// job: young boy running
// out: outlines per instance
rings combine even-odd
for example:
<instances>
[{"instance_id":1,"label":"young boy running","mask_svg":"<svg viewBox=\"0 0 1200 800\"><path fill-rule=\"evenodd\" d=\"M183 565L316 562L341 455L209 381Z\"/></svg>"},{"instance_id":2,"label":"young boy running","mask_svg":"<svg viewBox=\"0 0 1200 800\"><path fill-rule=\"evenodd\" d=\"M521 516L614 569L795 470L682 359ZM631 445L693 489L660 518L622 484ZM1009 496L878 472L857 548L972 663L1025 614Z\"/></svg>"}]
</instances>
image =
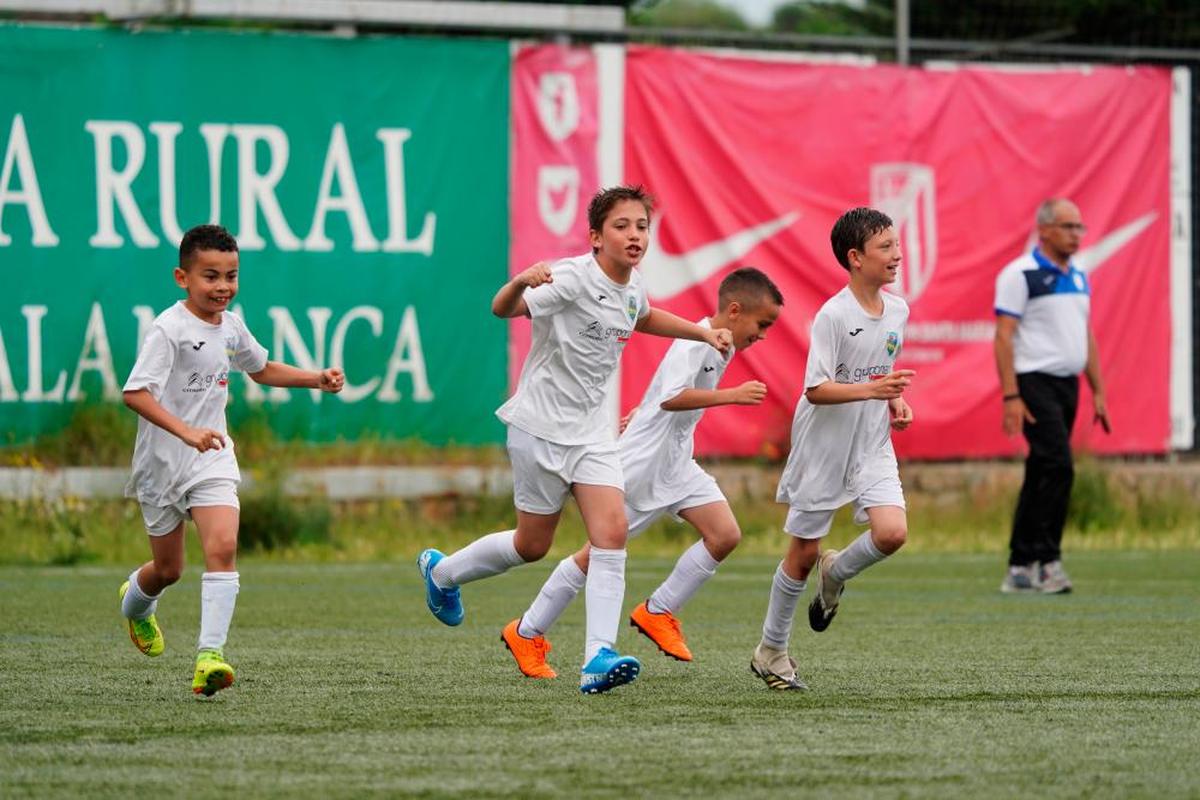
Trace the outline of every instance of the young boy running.
<instances>
[{"instance_id":1,"label":"young boy running","mask_svg":"<svg viewBox=\"0 0 1200 800\"><path fill-rule=\"evenodd\" d=\"M225 418L230 370L242 370L259 384L283 387L304 387L339 393L345 383L341 369L307 371L272 361L241 320L227 310L238 290L239 255L236 240L221 226L203 225L188 230L181 242L174 277L186 297L155 318L124 389L124 403L140 415L127 496L138 498L148 536L153 559L133 571L118 593L134 646L147 656L159 656L165 643L155 612L163 590L180 579L184 565L184 526L189 517L195 522L206 561L201 584L201 621L192 692L208 696L233 684L234 672L222 655L240 584L235 562L239 516L237 484L241 478Z\"/></svg>"},{"instance_id":2,"label":"young boy running","mask_svg":"<svg viewBox=\"0 0 1200 800\"><path fill-rule=\"evenodd\" d=\"M820 539L828 533L837 508L853 502L856 522L871 526L843 551L827 550L820 557L815 596L809 608L809 622L814 631L825 631L835 615L845 581L898 550L906 540L905 504L889 429L904 430L913 422L912 410L901 396L915 372L893 369L902 345L908 307L904 300L881 289L896 280L901 257L897 233L890 218L871 208L855 208L843 214L832 227L831 242L836 259L849 272L849 284L824 304L814 319L803 393L796 407L792 428L792 448L778 487L777 501L789 504L784 530L794 538L774 577L762 637L752 657L751 670L775 690L806 689L787 650L796 604L818 555Z\"/></svg>"},{"instance_id":3,"label":"young boy running","mask_svg":"<svg viewBox=\"0 0 1200 800\"><path fill-rule=\"evenodd\" d=\"M740 542L740 531L729 504L715 481L693 458L693 434L706 408L722 405L759 405L768 391L763 383L751 380L731 389L716 388L734 353L734 347L723 355L702 343L680 340L672 344L660 364L639 407L620 438L620 456L626 479L625 511L629 524L629 539L637 536L665 513L689 522L702 538L685 551L666 580L630 614L631 624L652 640L665 654L684 662L693 660L676 615ZM551 647L543 637L586 583L590 549L587 545L559 563L527 611L504 628L501 637L523 674L536 678L557 677L545 658ZM718 313L698 323L703 326L730 329L736 350L744 350L763 338L782 310L783 296L765 273L753 268L741 268L727 275L718 289Z\"/></svg>"},{"instance_id":4,"label":"young boy running","mask_svg":"<svg viewBox=\"0 0 1200 800\"><path fill-rule=\"evenodd\" d=\"M634 330L662 336L699 340L723 352L732 344L729 331L699 326L659 309L650 308L636 268L648 243L651 200L640 188L616 187L599 192L588 206L590 253L552 265L535 264L501 287L493 301L493 312L504 319L524 314L532 318L532 342L514 396L496 412L508 425L507 445L513 469L517 529L488 534L449 556L428 548L418 557L418 568L426 587L426 604L436 618L448 625L460 625L463 615L459 586L542 558L549 549L567 494L575 496L592 546L590 574L586 584L587 632L580 691L587 693L603 692L634 679L641 667L635 658L618 656L614 648L623 596L627 523L624 511L624 482L615 437L616 368L625 345Z\"/></svg>"}]
</instances>

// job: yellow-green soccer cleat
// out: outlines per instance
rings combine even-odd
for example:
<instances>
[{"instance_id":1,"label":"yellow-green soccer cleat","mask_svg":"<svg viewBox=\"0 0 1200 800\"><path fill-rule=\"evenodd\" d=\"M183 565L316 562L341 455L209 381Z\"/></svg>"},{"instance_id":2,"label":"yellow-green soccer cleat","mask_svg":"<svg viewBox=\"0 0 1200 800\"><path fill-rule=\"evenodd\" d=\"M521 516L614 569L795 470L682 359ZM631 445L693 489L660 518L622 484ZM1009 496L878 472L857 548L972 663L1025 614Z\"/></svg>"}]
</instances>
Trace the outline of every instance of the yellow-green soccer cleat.
<instances>
[{"instance_id":1,"label":"yellow-green soccer cleat","mask_svg":"<svg viewBox=\"0 0 1200 800\"><path fill-rule=\"evenodd\" d=\"M130 639L141 653L154 658L163 652L165 645L165 640L161 630L157 623L155 615L151 614L148 618L137 620L127 618ZM121 585L119 592L119 597L122 601L130 585L128 580Z\"/></svg>"},{"instance_id":2,"label":"yellow-green soccer cleat","mask_svg":"<svg viewBox=\"0 0 1200 800\"><path fill-rule=\"evenodd\" d=\"M208 697L223 689L228 688L234 681L234 672L232 667L224 661L223 654L218 650L201 650L197 656L192 689L195 694Z\"/></svg>"}]
</instances>

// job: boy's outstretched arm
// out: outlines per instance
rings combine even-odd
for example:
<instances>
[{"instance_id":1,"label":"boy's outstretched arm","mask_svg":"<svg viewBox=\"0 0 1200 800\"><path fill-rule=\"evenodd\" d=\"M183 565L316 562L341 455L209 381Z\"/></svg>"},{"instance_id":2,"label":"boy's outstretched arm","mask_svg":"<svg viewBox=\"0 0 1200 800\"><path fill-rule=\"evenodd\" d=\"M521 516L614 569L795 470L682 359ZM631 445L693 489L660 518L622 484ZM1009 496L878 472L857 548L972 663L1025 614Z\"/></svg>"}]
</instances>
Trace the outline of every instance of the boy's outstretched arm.
<instances>
[{"instance_id":1,"label":"boy's outstretched arm","mask_svg":"<svg viewBox=\"0 0 1200 800\"><path fill-rule=\"evenodd\" d=\"M277 387L318 389L330 393L340 392L345 384L344 372L337 368L328 368L319 371L302 369L279 362L268 361L263 369L255 373L248 373L250 378L259 384Z\"/></svg>"},{"instance_id":2,"label":"boy's outstretched arm","mask_svg":"<svg viewBox=\"0 0 1200 800\"><path fill-rule=\"evenodd\" d=\"M492 302L492 311L495 316L502 318L511 318L521 316L529 316L529 310L523 296L526 289L554 282L550 266L544 262L538 262L515 276L498 290Z\"/></svg>"},{"instance_id":3,"label":"boy's outstretched arm","mask_svg":"<svg viewBox=\"0 0 1200 800\"><path fill-rule=\"evenodd\" d=\"M640 318L635 325L635 330L653 335L672 338L678 338L706 342L722 353L727 352L732 343L731 332L726 328L711 329L700 326L674 314L658 308L651 308L648 314Z\"/></svg>"},{"instance_id":4,"label":"boy's outstretched arm","mask_svg":"<svg viewBox=\"0 0 1200 800\"><path fill-rule=\"evenodd\" d=\"M666 411L687 411L723 405L761 405L767 394L767 386L761 382L752 380L733 388L706 389L688 388L671 398L661 403L660 407Z\"/></svg>"},{"instance_id":5,"label":"boy's outstretched arm","mask_svg":"<svg viewBox=\"0 0 1200 800\"><path fill-rule=\"evenodd\" d=\"M192 428L179 418L169 412L145 389L122 392L125 405L150 422L177 437L188 445L202 452L212 449L222 449L225 443L223 435L214 429L206 428Z\"/></svg>"},{"instance_id":6,"label":"boy's outstretched arm","mask_svg":"<svg viewBox=\"0 0 1200 800\"><path fill-rule=\"evenodd\" d=\"M914 370L896 370L877 380L853 384L846 384L828 381L806 389L805 396L814 405L828 405L870 400L892 400L900 397L911 381L912 376L916 374Z\"/></svg>"}]
</instances>

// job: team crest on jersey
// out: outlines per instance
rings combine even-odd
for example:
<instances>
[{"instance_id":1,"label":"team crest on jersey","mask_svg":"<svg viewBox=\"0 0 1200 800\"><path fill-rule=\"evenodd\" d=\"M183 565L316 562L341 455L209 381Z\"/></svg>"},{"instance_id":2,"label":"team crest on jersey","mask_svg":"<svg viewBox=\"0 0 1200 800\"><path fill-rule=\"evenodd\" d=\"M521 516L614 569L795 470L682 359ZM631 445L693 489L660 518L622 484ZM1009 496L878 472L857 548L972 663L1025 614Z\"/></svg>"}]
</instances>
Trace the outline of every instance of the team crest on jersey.
<instances>
[{"instance_id":1,"label":"team crest on jersey","mask_svg":"<svg viewBox=\"0 0 1200 800\"><path fill-rule=\"evenodd\" d=\"M849 367L844 363L839 363L836 368L835 373L835 382L841 384L846 384L851 383Z\"/></svg>"},{"instance_id":2,"label":"team crest on jersey","mask_svg":"<svg viewBox=\"0 0 1200 800\"><path fill-rule=\"evenodd\" d=\"M236 355L236 339L227 336L224 341L225 350L227 357L232 358Z\"/></svg>"},{"instance_id":3,"label":"team crest on jersey","mask_svg":"<svg viewBox=\"0 0 1200 800\"><path fill-rule=\"evenodd\" d=\"M900 341L898 332L892 331L887 334L885 347L886 351L889 356L894 356L900 348Z\"/></svg>"},{"instance_id":4,"label":"team crest on jersey","mask_svg":"<svg viewBox=\"0 0 1200 800\"><path fill-rule=\"evenodd\" d=\"M627 303L627 311L631 324L636 321L638 307L635 296L629 295Z\"/></svg>"}]
</instances>

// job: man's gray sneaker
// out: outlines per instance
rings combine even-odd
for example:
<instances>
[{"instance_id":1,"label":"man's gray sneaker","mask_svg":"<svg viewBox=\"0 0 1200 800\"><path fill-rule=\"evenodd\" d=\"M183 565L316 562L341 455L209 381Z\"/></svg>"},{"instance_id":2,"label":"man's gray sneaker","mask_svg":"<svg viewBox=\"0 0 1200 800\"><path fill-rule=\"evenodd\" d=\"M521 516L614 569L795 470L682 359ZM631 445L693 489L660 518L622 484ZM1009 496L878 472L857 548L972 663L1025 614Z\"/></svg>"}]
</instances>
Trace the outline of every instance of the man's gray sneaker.
<instances>
[{"instance_id":1,"label":"man's gray sneaker","mask_svg":"<svg viewBox=\"0 0 1200 800\"><path fill-rule=\"evenodd\" d=\"M772 648L760 643L754 652L750 667L751 671L765 682L770 689L781 691L804 691L809 688L796 674L796 662L785 651Z\"/></svg>"},{"instance_id":2,"label":"man's gray sneaker","mask_svg":"<svg viewBox=\"0 0 1200 800\"><path fill-rule=\"evenodd\" d=\"M839 551L831 549L821 553L816 570L817 575L814 599L810 603L808 611L810 626L814 631L821 632L828 628L837 611L840 597L844 589L844 583L833 578L829 573L835 561Z\"/></svg>"},{"instance_id":3,"label":"man's gray sneaker","mask_svg":"<svg viewBox=\"0 0 1200 800\"><path fill-rule=\"evenodd\" d=\"M1037 593L1041 591L1039 577L1039 568L1037 563L1025 566L1010 565L1000 588L1001 593Z\"/></svg>"},{"instance_id":4,"label":"man's gray sneaker","mask_svg":"<svg viewBox=\"0 0 1200 800\"><path fill-rule=\"evenodd\" d=\"M1050 594L1061 594L1070 593L1073 587L1069 577L1065 571L1060 560L1055 560L1041 565L1039 579L1039 588L1041 593Z\"/></svg>"}]
</instances>

